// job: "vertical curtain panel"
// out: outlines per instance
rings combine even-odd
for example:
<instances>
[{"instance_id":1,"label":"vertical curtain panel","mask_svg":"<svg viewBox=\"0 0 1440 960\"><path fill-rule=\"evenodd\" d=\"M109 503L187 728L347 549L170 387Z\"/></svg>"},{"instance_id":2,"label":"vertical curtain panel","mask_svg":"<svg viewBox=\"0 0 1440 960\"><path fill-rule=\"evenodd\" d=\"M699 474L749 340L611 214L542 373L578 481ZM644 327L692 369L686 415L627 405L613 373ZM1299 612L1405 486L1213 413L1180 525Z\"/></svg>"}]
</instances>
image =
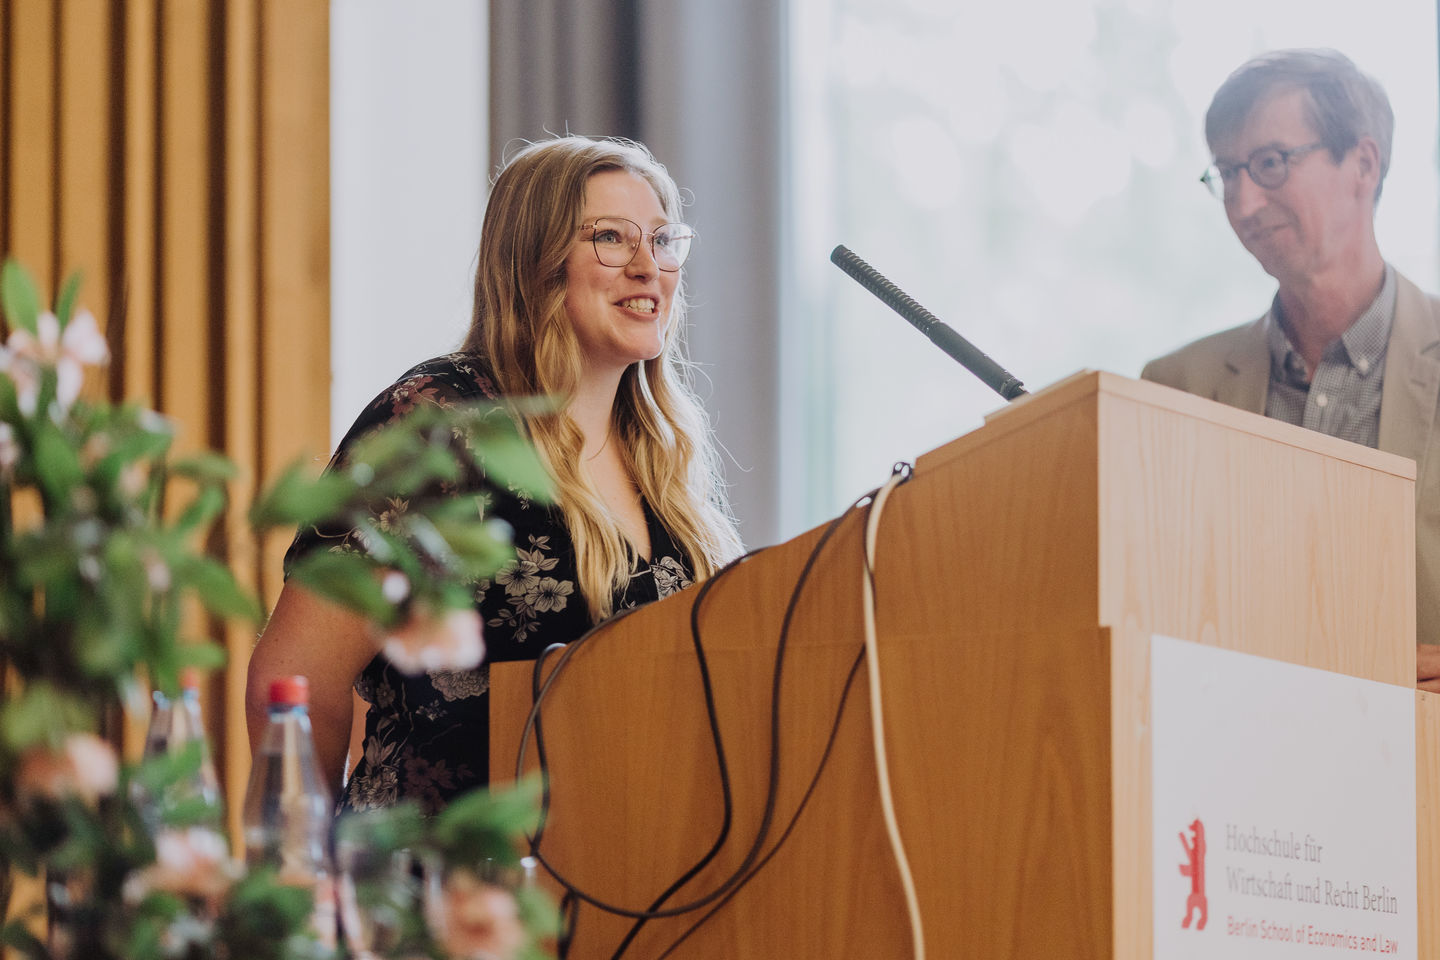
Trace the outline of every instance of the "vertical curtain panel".
<instances>
[{"instance_id":1,"label":"vertical curtain panel","mask_svg":"<svg viewBox=\"0 0 1440 960\"><path fill-rule=\"evenodd\" d=\"M84 274L81 300L107 328L114 350L107 387L112 398L147 402L179 424L179 451L217 449L241 466L229 513L215 544L241 580L270 604L278 593L284 536L261 544L248 533L244 514L256 486L300 456L324 456L329 440L329 0L0 0L0 251L25 263L51 301L60 282L75 270ZM250 762L243 713L245 669L257 630L245 625L209 631L229 649L229 668L211 683L205 703L234 831Z\"/></svg>"}]
</instances>

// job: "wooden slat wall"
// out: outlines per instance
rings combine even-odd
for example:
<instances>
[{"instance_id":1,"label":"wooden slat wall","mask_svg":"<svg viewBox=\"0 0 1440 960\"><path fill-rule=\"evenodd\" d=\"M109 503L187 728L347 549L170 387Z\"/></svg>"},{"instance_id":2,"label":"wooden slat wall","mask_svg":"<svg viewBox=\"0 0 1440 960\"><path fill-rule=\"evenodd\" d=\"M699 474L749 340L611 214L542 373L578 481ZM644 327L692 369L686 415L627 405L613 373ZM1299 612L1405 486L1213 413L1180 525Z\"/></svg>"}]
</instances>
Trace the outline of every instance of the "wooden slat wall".
<instances>
[{"instance_id":1,"label":"wooden slat wall","mask_svg":"<svg viewBox=\"0 0 1440 960\"><path fill-rule=\"evenodd\" d=\"M118 215L124 227L121 233L124 308L127 318L124 340L112 361L112 391L149 402L155 402L154 370L157 359L152 324L144 319L154 317L156 308L157 166L157 39L158 15L155 0L129 0L124 13L124 62L121 68L122 99L120 108L124 121L120 165L121 194Z\"/></svg>"},{"instance_id":2,"label":"wooden slat wall","mask_svg":"<svg viewBox=\"0 0 1440 960\"><path fill-rule=\"evenodd\" d=\"M53 0L9 0L7 23L9 31L4 44L9 100L6 109L9 124L6 131L9 170L3 202L7 233L6 252L24 259L42 287L50 288L53 283L56 233L54 172L56 167L55 106L56 12Z\"/></svg>"},{"instance_id":3,"label":"wooden slat wall","mask_svg":"<svg viewBox=\"0 0 1440 960\"><path fill-rule=\"evenodd\" d=\"M149 402L181 424L179 450L218 449L235 460L244 473L218 541L238 576L272 603L278 592L283 535L262 546L248 533L243 513L257 485L297 457L325 455L329 441L329 0L0 0L0 252L23 260L52 301L60 279L78 269L85 277L81 300L106 325L123 304L125 324L109 376L112 396ZM231 654L228 671L212 683L206 705L235 830L249 762L243 715L244 673L256 629L240 625L216 632Z\"/></svg>"},{"instance_id":4,"label":"wooden slat wall","mask_svg":"<svg viewBox=\"0 0 1440 960\"><path fill-rule=\"evenodd\" d=\"M257 50L260 31L257 0L228 0L224 81L227 106L224 134L228 148L218 175L223 177L224 231L220 239L227 268L224 295L225 322L217 349L224 356L224 388L227 393L246 383L247 402L224 404L225 453L240 462L253 462L261 455L258 393L262 393L257 347L262 331L259 291L259 128ZM224 639L233 665L225 677L224 700L230 707L225 726L215 741L224 761L224 774L233 785L229 808L233 833L238 837L241 796L238 788L248 769L249 747L243 712L246 664L254 636L245 624L230 624ZM254 474L244 473L232 487L232 507L226 519L225 538L233 569L244 586L254 591L260 585L259 553L242 508L255 493ZM324 445L329 436L322 430L307 442ZM328 389L319 400L328 412ZM328 353L318 370L328 371ZM282 442L293 445L295 438L287 435ZM328 385L328 377L317 377L318 382Z\"/></svg>"},{"instance_id":5,"label":"wooden slat wall","mask_svg":"<svg viewBox=\"0 0 1440 960\"><path fill-rule=\"evenodd\" d=\"M108 196L112 118L109 113L107 72L112 21L110 4L97 0L58 5L58 42L55 54L60 85L53 98L58 107L54 120L58 131L54 194L56 210L54 243L58 258L52 265L55 277L62 277L76 265L85 272L86 305L100 318L109 314L110 266L107 250L110 240L110 203L95 201Z\"/></svg>"}]
</instances>

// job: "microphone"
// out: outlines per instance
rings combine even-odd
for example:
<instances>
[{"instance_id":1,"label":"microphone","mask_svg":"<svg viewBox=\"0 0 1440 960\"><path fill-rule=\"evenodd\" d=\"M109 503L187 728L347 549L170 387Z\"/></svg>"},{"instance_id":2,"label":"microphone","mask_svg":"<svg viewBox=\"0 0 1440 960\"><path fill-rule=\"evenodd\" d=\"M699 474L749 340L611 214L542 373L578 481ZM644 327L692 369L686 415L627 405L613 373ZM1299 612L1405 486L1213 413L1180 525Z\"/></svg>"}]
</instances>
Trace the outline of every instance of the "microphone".
<instances>
[{"instance_id":1,"label":"microphone","mask_svg":"<svg viewBox=\"0 0 1440 960\"><path fill-rule=\"evenodd\" d=\"M844 245L837 245L829 256L833 263L927 336L932 342L1008 401L1027 393L1022 382L996 363L952 328L942 322Z\"/></svg>"}]
</instances>

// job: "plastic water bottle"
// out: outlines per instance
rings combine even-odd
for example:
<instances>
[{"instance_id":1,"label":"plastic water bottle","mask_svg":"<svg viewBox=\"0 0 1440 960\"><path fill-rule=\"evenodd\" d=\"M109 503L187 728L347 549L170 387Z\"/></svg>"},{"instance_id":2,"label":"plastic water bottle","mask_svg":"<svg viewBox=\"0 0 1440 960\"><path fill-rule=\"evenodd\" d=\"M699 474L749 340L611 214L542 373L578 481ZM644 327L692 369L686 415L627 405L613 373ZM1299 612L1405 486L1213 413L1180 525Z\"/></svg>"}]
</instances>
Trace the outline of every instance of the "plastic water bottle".
<instances>
[{"instance_id":1,"label":"plastic water bottle","mask_svg":"<svg viewBox=\"0 0 1440 960\"><path fill-rule=\"evenodd\" d=\"M158 689L153 694L153 705L144 745L144 759L148 761L169 754L174 755L193 748L199 750L199 765L192 773L167 786L161 796L153 796L139 779L132 782L132 796L152 834L161 828L164 811L199 803L210 809L200 819L200 824L218 831L222 826L221 791L202 718L199 694L200 674L191 667L181 674L181 696L173 701Z\"/></svg>"},{"instance_id":2,"label":"plastic water bottle","mask_svg":"<svg viewBox=\"0 0 1440 960\"><path fill-rule=\"evenodd\" d=\"M246 866L274 868L281 882L313 889L315 904L314 926L321 943L333 950L337 940L334 870L329 848L333 801L320 773L314 749L308 710L308 682L302 675L274 680L269 689L268 725L253 763L243 811Z\"/></svg>"}]
</instances>

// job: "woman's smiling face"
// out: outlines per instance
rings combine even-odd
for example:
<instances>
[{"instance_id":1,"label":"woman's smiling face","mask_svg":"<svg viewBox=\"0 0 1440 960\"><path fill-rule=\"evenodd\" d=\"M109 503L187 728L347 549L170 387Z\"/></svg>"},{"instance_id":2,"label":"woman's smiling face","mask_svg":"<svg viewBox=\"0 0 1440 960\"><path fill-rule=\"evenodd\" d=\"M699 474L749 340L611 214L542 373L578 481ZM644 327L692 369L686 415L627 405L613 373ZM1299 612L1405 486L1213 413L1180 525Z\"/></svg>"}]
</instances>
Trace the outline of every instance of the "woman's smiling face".
<instances>
[{"instance_id":1,"label":"woman's smiling face","mask_svg":"<svg viewBox=\"0 0 1440 960\"><path fill-rule=\"evenodd\" d=\"M578 230L566 263L566 311L579 340L587 373L620 373L629 365L658 357L664 349L673 299L681 274L658 269L649 238L643 238L630 263L623 267L608 267L600 262L587 232ZM663 205L646 179L625 170L606 170L592 175L586 183L581 222L591 225L597 218L616 217L631 220L648 234L668 221Z\"/></svg>"}]
</instances>

